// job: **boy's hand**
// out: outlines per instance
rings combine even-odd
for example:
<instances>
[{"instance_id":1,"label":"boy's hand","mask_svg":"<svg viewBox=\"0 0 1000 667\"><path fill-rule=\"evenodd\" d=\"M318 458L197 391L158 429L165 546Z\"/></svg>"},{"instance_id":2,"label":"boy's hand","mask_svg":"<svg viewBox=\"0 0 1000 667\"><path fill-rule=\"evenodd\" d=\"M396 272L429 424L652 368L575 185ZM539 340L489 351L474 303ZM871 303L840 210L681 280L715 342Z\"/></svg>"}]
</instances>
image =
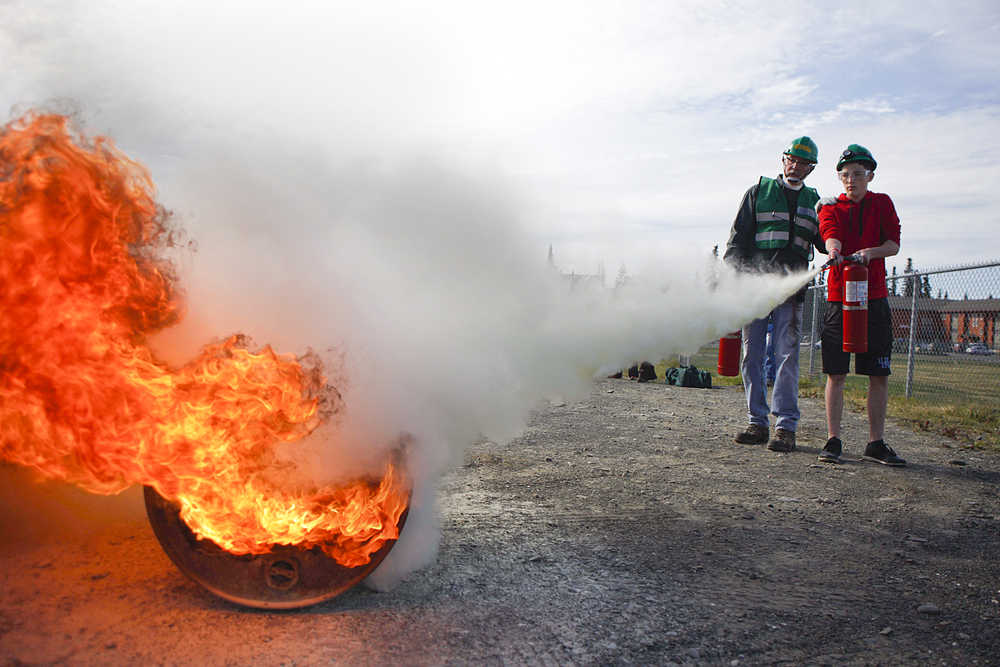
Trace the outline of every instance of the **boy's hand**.
<instances>
[{"instance_id":1,"label":"boy's hand","mask_svg":"<svg viewBox=\"0 0 1000 667\"><path fill-rule=\"evenodd\" d=\"M860 264L866 265L873 259L869 250L867 249L863 249L845 258L848 261Z\"/></svg>"}]
</instances>

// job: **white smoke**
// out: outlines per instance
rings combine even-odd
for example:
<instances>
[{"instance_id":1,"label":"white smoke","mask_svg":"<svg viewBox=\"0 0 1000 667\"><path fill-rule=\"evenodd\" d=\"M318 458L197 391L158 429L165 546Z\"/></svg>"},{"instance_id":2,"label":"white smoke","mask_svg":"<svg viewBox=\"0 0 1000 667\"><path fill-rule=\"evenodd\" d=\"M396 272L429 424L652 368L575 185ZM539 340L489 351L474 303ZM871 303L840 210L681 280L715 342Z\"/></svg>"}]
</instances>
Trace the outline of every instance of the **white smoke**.
<instances>
[{"instance_id":1,"label":"white smoke","mask_svg":"<svg viewBox=\"0 0 1000 667\"><path fill-rule=\"evenodd\" d=\"M156 340L156 350L179 364L208 340L239 331L282 352L318 351L347 406L336 422L312 439L309 455L322 476L349 475L377 460L406 433L414 437L409 462L417 483L407 529L371 582L385 588L434 556L438 536L434 506L435 483L470 443L486 436L499 442L518 434L532 409L548 396L578 397L598 368L688 352L765 313L804 282L803 275L779 280L736 276L691 247L651 259L623 289L573 289L545 264L546 241L533 232L540 211L558 210L559 202L538 202L526 180L504 167L474 130L468 107L470 92L451 90L452 77L433 69L455 55L434 40L439 32L414 32L399 16L373 9L323 15L325 27L301 12L270 18L243 4L216 6L211 17L180 12L168 2L144 15L110 20L110 7L88 7L88 13L35 11L11 19L4 39L18 48L20 77L0 88L3 100L27 109L58 97L73 100L88 131L107 133L131 156L150 166L164 205L173 210L198 250L177 255L188 305L188 319Z\"/></svg>"}]
</instances>

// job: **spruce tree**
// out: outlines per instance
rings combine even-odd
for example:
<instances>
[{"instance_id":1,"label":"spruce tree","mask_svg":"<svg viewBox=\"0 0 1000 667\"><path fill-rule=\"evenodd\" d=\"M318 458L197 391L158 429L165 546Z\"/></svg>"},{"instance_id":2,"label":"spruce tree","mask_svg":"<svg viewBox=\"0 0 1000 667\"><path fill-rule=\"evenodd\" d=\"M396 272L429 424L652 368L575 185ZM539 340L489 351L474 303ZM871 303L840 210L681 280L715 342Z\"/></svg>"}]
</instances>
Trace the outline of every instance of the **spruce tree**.
<instances>
[{"instance_id":1,"label":"spruce tree","mask_svg":"<svg viewBox=\"0 0 1000 667\"><path fill-rule=\"evenodd\" d=\"M618 288L622 287L626 284L628 280L628 276L626 268L624 263L622 263L616 278L615 287Z\"/></svg>"}]
</instances>

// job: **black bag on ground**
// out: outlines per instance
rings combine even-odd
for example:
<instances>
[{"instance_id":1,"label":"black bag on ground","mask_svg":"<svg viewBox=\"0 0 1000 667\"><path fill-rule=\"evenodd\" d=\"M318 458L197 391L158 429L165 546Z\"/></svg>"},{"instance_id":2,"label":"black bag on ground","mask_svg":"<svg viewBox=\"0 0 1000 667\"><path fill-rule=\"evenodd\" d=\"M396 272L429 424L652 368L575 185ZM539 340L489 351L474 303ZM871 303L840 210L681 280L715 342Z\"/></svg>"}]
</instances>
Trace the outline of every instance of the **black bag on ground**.
<instances>
[{"instance_id":1,"label":"black bag on ground","mask_svg":"<svg viewBox=\"0 0 1000 667\"><path fill-rule=\"evenodd\" d=\"M712 384L711 373L707 371L702 371L693 366L688 366L672 367L665 370L665 383L677 386L700 388L711 388Z\"/></svg>"},{"instance_id":2,"label":"black bag on ground","mask_svg":"<svg viewBox=\"0 0 1000 667\"><path fill-rule=\"evenodd\" d=\"M649 361L642 361L639 368L638 382L645 382L657 379L654 366Z\"/></svg>"}]
</instances>

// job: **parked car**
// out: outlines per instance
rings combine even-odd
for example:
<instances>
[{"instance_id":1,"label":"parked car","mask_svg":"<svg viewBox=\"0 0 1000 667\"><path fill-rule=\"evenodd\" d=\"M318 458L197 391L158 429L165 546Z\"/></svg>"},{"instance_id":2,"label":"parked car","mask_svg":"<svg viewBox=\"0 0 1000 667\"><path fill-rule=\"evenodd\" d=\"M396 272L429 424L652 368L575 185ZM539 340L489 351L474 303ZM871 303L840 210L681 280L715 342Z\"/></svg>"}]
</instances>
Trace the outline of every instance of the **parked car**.
<instances>
[{"instance_id":1,"label":"parked car","mask_svg":"<svg viewBox=\"0 0 1000 667\"><path fill-rule=\"evenodd\" d=\"M992 350L983 343L972 343L964 350L968 354L977 354L986 355L993 354L993 350Z\"/></svg>"},{"instance_id":2,"label":"parked car","mask_svg":"<svg viewBox=\"0 0 1000 667\"><path fill-rule=\"evenodd\" d=\"M943 355L950 351L948 344L942 341L926 341L915 344L915 352L926 354Z\"/></svg>"}]
</instances>

